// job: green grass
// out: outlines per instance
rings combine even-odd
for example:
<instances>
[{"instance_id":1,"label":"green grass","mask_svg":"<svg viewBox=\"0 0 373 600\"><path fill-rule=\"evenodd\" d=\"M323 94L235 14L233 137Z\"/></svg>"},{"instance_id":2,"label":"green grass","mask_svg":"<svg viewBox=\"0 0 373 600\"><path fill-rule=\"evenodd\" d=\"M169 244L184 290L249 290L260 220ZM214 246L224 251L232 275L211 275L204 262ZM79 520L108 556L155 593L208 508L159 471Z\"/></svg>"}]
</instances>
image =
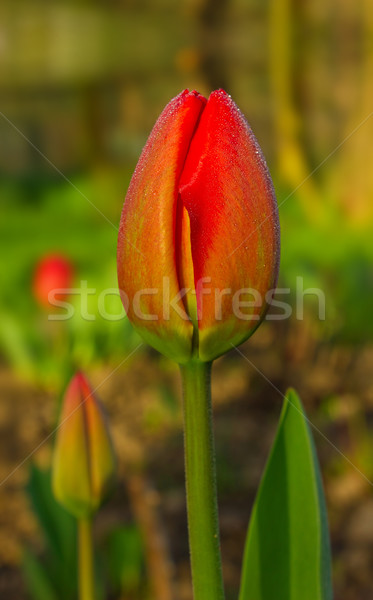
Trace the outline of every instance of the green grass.
<instances>
[{"instance_id":1,"label":"green grass","mask_svg":"<svg viewBox=\"0 0 373 600\"><path fill-rule=\"evenodd\" d=\"M122 201L129 178L128 174L121 193L114 189L112 180L108 179L106 193L104 179L99 179L100 199L95 184L98 178L78 178L73 183L82 193L65 182L54 181L44 182L27 181L3 185L0 189L3 217L0 224L0 252L3 259L0 274L0 350L12 363L26 374L52 380L57 378L63 364L68 364L70 368L82 368L98 361L111 360L124 356L131 351L137 339L127 319L106 321L98 312L98 297L106 288L117 288L116 261L117 226L121 210ZM49 322L47 313L38 306L32 294L32 279L36 264L40 257L52 252L62 253L72 261L75 269L75 286L79 288L81 279L87 281L87 287L97 289L96 293L88 296L88 310L95 320L86 320L80 316L80 298L77 294L71 298L76 311L72 320L61 322ZM118 298L109 297L105 305L106 312L114 316L120 314L121 306ZM102 205L101 211L107 215L113 226L89 203L84 196L97 206Z\"/></svg>"}]
</instances>

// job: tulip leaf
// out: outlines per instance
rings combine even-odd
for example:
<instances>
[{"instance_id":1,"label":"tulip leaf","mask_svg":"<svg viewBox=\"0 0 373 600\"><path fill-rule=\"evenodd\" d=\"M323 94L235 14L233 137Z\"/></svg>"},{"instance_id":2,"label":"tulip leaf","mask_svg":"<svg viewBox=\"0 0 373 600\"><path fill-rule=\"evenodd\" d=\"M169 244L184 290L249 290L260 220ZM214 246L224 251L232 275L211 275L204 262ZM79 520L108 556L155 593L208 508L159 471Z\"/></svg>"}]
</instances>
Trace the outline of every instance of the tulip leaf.
<instances>
[{"instance_id":1,"label":"tulip leaf","mask_svg":"<svg viewBox=\"0 0 373 600\"><path fill-rule=\"evenodd\" d=\"M35 600L58 600L58 596L56 594L50 579L47 569L42 564L30 551L26 550L23 557L23 571L27 586L27 589L31 597Z\"/></svg>"},{"instance_id":2,"label":"tulip leaf","mask_svg":"<svg viewBox=\"0 0 373 600\"><path fill-rule=\"evenodd\" d=\"M75 545L74 541L76 536L76 527L74 518L69 515L54 498L51 485L51 473L49 469L44 470L33 464L30 470L30 477L27 489L32 507L50 549L62 563L74 564L75 557L70 548Z\"/></svg>"},{"instance_id":3,"label":"tulip leaf","mask_svg":"<svg viewBox=\"0 0 373 600\"><path fill-rule=\"evenodd\" d=\"M105 547L105 551L102 558L106 567L111 585L118 594L127 595L136 595L144 579L144 564L143 547L140 533L136 524L131 526L119 527L112 531L106 540Z\"/></svg>"},{"instance_id":4,"label":"tulip leaf","mask_svg":"<svg viewBox=\"0 0 373 600\"><path fill-rule=\"evenodd\" d=\"M49 587L53 586L55 596L61 600L74 597L76 590L77 583L76 562L76 526L75 519L66 512L54 498L51 486L51 474L50 469L43 469L33 464L30 471L30 477L27 490L31 506L43 534L45 545L45 550L39 560L29 552L24 561L24 568L27 581L31 591L43 587L45 597L48 592L51 597ZM40 592L40 600L44 597ZM47 572L47 577L42 576ZM39 593L35 592L36 598Z\"/></svg>"},{"instance_id":5,"label":"tulip leaf","mask_svg":"<svg viewBox=\"0 0 373 600\"><path fill-rule=\"evenodd\" d=\"M255 501L247 536L244 556L239 600L332 600L331 574L331 562L326 509L318 462L310 429L299 398L294 390L288 390L284 403L276 436Z\"/></svg>"}]
</instances>

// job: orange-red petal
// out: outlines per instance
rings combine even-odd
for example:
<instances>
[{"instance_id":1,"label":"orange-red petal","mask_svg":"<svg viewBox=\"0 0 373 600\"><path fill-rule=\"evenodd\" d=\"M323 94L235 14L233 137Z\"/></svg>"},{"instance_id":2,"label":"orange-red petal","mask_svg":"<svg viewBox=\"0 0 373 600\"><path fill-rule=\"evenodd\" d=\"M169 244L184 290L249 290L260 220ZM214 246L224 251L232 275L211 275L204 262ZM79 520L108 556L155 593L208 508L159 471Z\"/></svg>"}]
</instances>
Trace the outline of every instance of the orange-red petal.
<instances>
[{"instance_id":1,"label":"orange-red petal","mask_svg":"<svg viewBox=\"0 0 373 600\"><path fill-rule=\"evenodd\" d=\"M195 92L190 92L186 90L168 104L159 118L145 146L131 181L122 212L118 245L118 278L123 300L129 318L144 339L160 351L179 362L186 362L191 356L193 326L185 309L185 297L177 298L180 291L175 247L178 183L191 140L206 102L204 98ZM168 301L173 301L172 307Z\"/></svg>"},{"instance_id":2,"label":"orange-red petal","mask_svg":"<svg viewBox=\"0 0 373 600\"><path fill-rule=\"evenodd\" d=\"M199 319L199 357L203 360L211 360L247 338L257 326L267 307L265 293L276 284L279 256L279 229L276 199L268 170L260 148L249 126L241 113L229 96L222 89L212 93L202 114L196 131L193 137L179 184L180 196L190 218L192 252ZM247 291L238 297L240 290L253 288L261 297L261 304ZM243 308L241 304L235 314L234 303L239 300L259 305Z\"/></svg>"}]
</instances>

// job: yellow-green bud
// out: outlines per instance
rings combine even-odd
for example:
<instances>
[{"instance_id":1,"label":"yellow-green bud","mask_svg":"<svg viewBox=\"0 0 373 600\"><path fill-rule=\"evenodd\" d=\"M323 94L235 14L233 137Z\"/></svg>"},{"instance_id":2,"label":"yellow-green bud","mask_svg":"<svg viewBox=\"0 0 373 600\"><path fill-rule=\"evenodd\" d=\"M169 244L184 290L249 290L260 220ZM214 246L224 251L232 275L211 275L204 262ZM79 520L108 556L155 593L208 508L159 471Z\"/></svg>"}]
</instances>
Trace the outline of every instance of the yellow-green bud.
<instances>
[{"instance_id":1,"label":"yellow-green bud","mask_svg":"<svg viewBox=\"0 0 373 600\"><path fill-rule=\"evenodd\" d=\"M87 518L96 512L113 486L115 480L116 462L112 443L104 413L87 380L83 374L77 373L68 386L65 396L56 437L53 459L52 485L54 494L57 500L63 505L65 509L77 518Z\"/></svg>"}]
</instances>

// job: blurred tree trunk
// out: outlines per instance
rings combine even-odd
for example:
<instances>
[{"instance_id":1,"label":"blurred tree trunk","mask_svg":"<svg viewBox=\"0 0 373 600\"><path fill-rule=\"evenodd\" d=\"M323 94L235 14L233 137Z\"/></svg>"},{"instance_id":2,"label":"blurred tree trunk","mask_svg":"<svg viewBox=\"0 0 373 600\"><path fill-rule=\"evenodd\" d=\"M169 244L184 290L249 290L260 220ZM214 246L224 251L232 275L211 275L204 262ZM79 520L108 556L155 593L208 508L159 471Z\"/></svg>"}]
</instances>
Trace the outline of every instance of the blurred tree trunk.
<instances>
[{"instance_id":1,"label":"blurred tree trunk","mask_svg":"<svg viewBox=\"0 0 373 600\"><path fill-rule=\"evenodd\" d=\"M357 72L357 98L356 105L349 119L342 139L351 136L345 143L337 165L338 175L337 187L346 213L355 223L365 224L373 218L373 171L372 167L373 109L373 8L371 0L361 0L356 5L361 25L359 33L360 45L360 67Z\"/></svg>"},{"instance_id":2,"label":"blurred tree trunk","mask_svg":"<svg viewBox=\"0 0 373 600\"><path fill-rule=\"evenodd\" d=\"M268 28L269 42L269 72L273 98L277 161L278 172L283 184L290 188L291 194L299 189L298 196L308 217L314 219L316 215L315 211L319 203L317 190L314 181L310 175L311 169L307 162L305 154L300 142L301 128L301 116L294 99L295 75L293 60L296 53L293 32L294 20L292 0L270 0L269 7L269 24Z\"/></svg>"},{"instance_id":3,"label":"blurred tree trunk","mask_svg":"<svg viewBox=\"0 0 373 600\"><path fill-rule=\"evenodd\" d=\"M82 92L85 111L85 116L86 126L90 142L89 155L89 160L91 163L100 165L103 161L105 156L105 135L104 110L102 104L102 88L100 82L92 82L82 87Z\"/></svg>"},{"instance_id":4,"label":"blurred tree trunk","mask_svg":"<svg viewBox=\"0 0 373 600\"><path fill-rule=\"evenodd\" d=\"M201 70L207 85L209 89L214 90L220 88L229 89L229 85L226 66L226 61L224 47L224 37L226 25L229 0L204 0L201 4L199 11L199 42L201 58Z\"/></svg>"}]
</instances>

